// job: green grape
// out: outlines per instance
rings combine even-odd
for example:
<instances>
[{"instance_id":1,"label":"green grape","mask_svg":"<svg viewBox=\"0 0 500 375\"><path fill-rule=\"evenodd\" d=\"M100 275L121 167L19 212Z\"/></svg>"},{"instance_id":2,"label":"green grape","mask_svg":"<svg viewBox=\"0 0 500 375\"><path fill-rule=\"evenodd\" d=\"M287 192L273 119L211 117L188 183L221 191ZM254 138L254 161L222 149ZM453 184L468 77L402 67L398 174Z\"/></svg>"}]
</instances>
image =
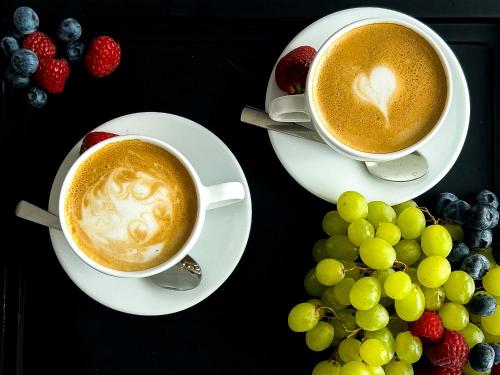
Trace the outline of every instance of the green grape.
<instances>
[{"instance_id":1,"label":"green grape","mask_svg":"<svg viewBox=\"0 0 500 375\"><path fill-rule=\"evenodd\" d=\"M480 327L481 330L484 335L486 344L487 343L491 343L489 344L495 343L500 344L500 335L494 335L485 330L483 327Z\"/></svg>"},{"instance_id":2,"label":"green grape","mask_svg":"<svg viewBox=\"0 0 500 375\"><path fill-rule=\"evenodd\" d=\"M380 238L385 240L392 246L394 246L400 241L401 237L401 232L399 228L395 224L391 223L381 223L376 231L375 237Z\"/></svg>"},{"instance_id":3,"label":"green grape","mask_svg":"<svg viewBox=\"0 0 500 375\"><path fill-rule=\"evenodd\" d=\"M468 323L464 328L459 331L464 337L470 349L478 343L486 342L485 341L485 336L481 329L474 324L470 323Z\"/></svg>"},{"instance_id":4,"label":"green grape","mask_svg":"<svg viewBox=\"0 0 500 375\"><path fill-rule=\"evenodd\" d=\"M393 360L392 359L395 353L395 342L394 337L390 330L386 327L376 331L365 331L364 334L365 339L377 339L385 344L389 353L389 360ZM409 327L406 323L406 329Z\"/></svg>"},{"instance_id":5,"label":"green grape","mask_svg":"<svg viewBox=\"0 0 500 375\"><path fill-rule=\"evenodd\" d=\"M323 361L318 363L314 368L312 372L312 375L339 375L340 371L341 365L337 363L330 360L326 360L328 361Z\"/></svg>"},{"instance_id":6,"label":"green grape","mask_svg":"<svg viewBox=\"0 0 500 375\"><path fill-rule=\"evenodd\" d=\"M392 267L396 259L396 253L393 247L384 240L379 238L372 238L364 241L361 245L359 251L360 256L363 262L369 267L376 269L386 269Z\"/></svg>"},{"instance_id":7,"label":"green grape","mask_svg":"<svg viewBox=\"0 0 500 375\"><path fill-rule=\"evenodd\" d=\"M460 330L466 327L469 322L469 315L466 307L460 304L453 302L448 302L443 305L439 311L440 316L444 327L450 330Z\"/></svg>"},{"instance_id":8,"label":"green grape","mask_svg":"<svg viewBox=\"0 0 500 375\"><path fill-rule=\"evenodd\" d=\"M327 241L325 245L328 256L331 258L353 262L357 259L359 255L359 251L357 247L350 241L347 235L332 235Z\"/></svg>"},{"instance_id":9,"label":"green grape","mask_svg":"<svg viewBox=\"0 0 500 375\"><path fill-rule=\"evenodd\" d=\"M412 288L412 282L410 277L406 273L399 271L388 276L384 283L384 289L388 297L389 297L395 300L400 300L407 297L410 293Z\"/></svg>"},{"instance_id":10,"label":"green grape","mask_svg":"<svg viewBox=\"0 0 500 375\"><path fill-rule=\"evenodd\" d=\"M402 361L391 360L385 367L385 375L413 375L414 373L412 365Z\"/></svg>"},{"instance_id":11,"label":"green grape","mask_svg":"<svg viewBox=\"0 0 500 375\"><path fill-rule=\"evenodd\" d=\"M418 279L421 284L426 287L431 288L435 288L440 286L444 284L448 279L450 275L451 271L451 266L448 260L441 256L433 255L426 258L418 265L417 272Z\"/></svg>"},{"instance_id":12,"label":"green grape","mask_svg":"<svg viewBox=\"0 0 500 375\"><path fill-rule=\"evenodd\" d=\"M367 367L363 362L359 361L353 361L347 363L343 365L340 371L340 375L370 375L370 373L367 368Z\"/></svg>"},{"instance_id":13,"label":"green grape","mask_svg":"<svg viewBox=\"0 0 500 375\"><path fill-rule=\"evenodd\" d=\"M473 296L475 289L475 285L474 281L471 276L467 272L461 271L453 271L446 282L443 286L446 296L450 301L455 302L462 304L467 304ZM484 285L484 278L483 280L483 287Z\"/></svg>"},{"instance_id":14,"label":"green grape","mask_svg":"<svg viewBox=\"0 0 500 375\"><path fill-rule=\"evenodd\" d=\"M341 321L335 318L330 321L330 323L334 328L334 338L338 339L342 339L348 336L349 332L346 332L345 328L352 331L358 328L358 327L355 321L355 311L352 309L344 309L346 310L337 311L336 313L338 317Z\"/></svg>"},{"instance_id":15,"label":"green grape","mask_svg":"<svg viewBox=\"0 0 500 375\"><path fill-rule=\"evenodd\" d=\"M359 354L359 350L361 345L360 341L353 338L346 338L339 344L338 349L338 353L341 360L347 363L353 361L360 361L361 359Z\"/></svg>"},{"instance_id":16,"label":"green grape","mask_svg":"<svg viewBox=\"0 0 500 375\"><path fill-rule=\"evenodd\" d=\"M376 278L372 277L364 277L358 280L357 280L351 289L349 296L350 300L352 306L359 310L368 310L375 306L379 302L381 294L381 289L380 282Z\"/></svg>"},{"instance_id":17,"label":"green grape","mask_svg":"<svg viewBox=\"0 0 500 375\"><path fill-rule=\"evenodd\" d=\"M382 367L378 366L375 366L367 365L367 368L370 375L385 375L385 373Z\"/></svg>"},{"instance_id":18,"label":"green grape","mask_svg":"<svg viewBox=\"0 0 500 375\"><path fill-rule=\"evenodd\" d=\"M385 327L389 320L389 315L386 309L382 305L378 304L372 308L368 310L358 310L356 313L356 322L358 326L366 331L376 331L381 329Z\"/></svg>"},{"instance_id":19,"label":"green grape","mask_svg":"<svg viewBox=\"0 0 500 375\"><path fill-rule=\"evenodd\" d=\"M396 253L396 259L401 262L408 266L412 266L420 259L421 255L421 247L419 242L415 240L409 240L403 239L394 246Z\"/></svg>"},{"instance_id":20,"label":"green grape","mask_svg":"<svg viewBox=\"0 0 500 375\"><path fill-rule=\"evenodd\" d=\"M337 209L340 215L346 222L350 223L358 219L365 219L368 213L368 205L366 199L360 194L356 192L352 191L348 191L341 194L337 202Z\"/></svg>"},{"instance_id":21,"label":"green grape","mask_svg":"<svg viewBox=\"0 0 500 375\"><path fill-rule=\"evenodd\" d=\"M316 276L316 272L315 268L312 268L306 275L304 279L304 287L307 293L312 296L316 297L320 297L326 288L327 287L323 285L317 280Z\"/></svg>"},{"instance_id":22,"label":"green grape","mask_svg":"<svg viewBox=\"0 0 500 375\"><path fill-rule=\"evenodd\" d=\"M315 261L315 262L319 262L324 259L328 258L328 254L326 248L326 239L321 239L317 241L316 241L314 245L313 244L312 254Z\"/></svg>"},{"instance_id":23,"label":"green grape","mask_svg":"<svg viewBox=\"0 0 500 375\"><path fill-rule=\"evenodd\" d=\"M334 336L334 327L330 324L326 322L320 321L315 327L310 330L306 332L306 344L309 349L313 351L322 351L328 348L331 344L333 340Z\"/></svg>"},{"instance_id":24,"label":"green grape","mask_svg":"<svg viewBox=\"0 0 500 375\"><path fill-rule=\"evenodd\" d=\"M390 331L395 338L400 332L408 331L409 327L408 323L400 318L397 314L394 314L390 316L389 321L387 327Z\"/></svg>"},{"instance_id":25,"label":"green grape","mask_svg":"<svg viewBox=\"0 0 500 375\"><path fill-rule=\"evenodd\" d=\"M308 331L313 328L318 324L319 318L319 313L317 308L313 304L305 302L307 303L301 303L293 307L290 312L288 318L288 324L292 331L299 332L304 332Z\"/></svg>"},{"instance_id":26,"label":"green grape","mask_svg":"<svg viewBox=\"0 0 500 375\"><path fill-rule=\"evenodd\" d=\"M350 301L349 296L350 291L355 282L355 280L351 278L346 278L334 286L333 287L333 291L335 299L340 303L344 305L350 305Z\"/></svg>"},{"instance_id":27,"label":"green grape","mask_svg":"<svg viewBox=\"0 0 500 375\"><path fill-rule=\"evenodd\" d=\"M381 297L387 297L387 294L385 293L384 286L385 281L391 274L395 273L394 269L390 268L386 268L388 269L383 269L374 271L371 275L372 277L376 277L379 281L381 286Z\"/></svg>"},{"instance_id":28,"label":"green grape","mask_svg":"<svg viewBox=\"0 0 500 375\"><path fill-rule=\"evenodd\" d=\"M469 313L469 319L471 323L477 324L481 323L481 315L477 315L475 314Z\"/></svg>"},{"instance_id":29,"label":"green grape","mask_svg":"<svg viewBox=\"0 0 500 375\"><path fill-rule=\"evenodd\" d=\"M409 364L412 364L418 361L422 355L423 350L421 342L419 338L414 336L408 331L397 334L395 342L396 352L400 360L405 362Z\"/></svg>"},{"instance_id":30,"label":"green grape","mask_svg":"<svg viewBox=\"0 0 500 375\"><path fill-rule=\"evenodd\" d=\"M483 255L489 260L490 264L489 270L493 269L497 267L497 264L493 256L491 247L489 247L484 249L473 251L472 254L477 253L479 253Z\"/></svg>"},{"instance_id":31,"label":"green grape","mask_svg":"<svg viewBox=\"0 0 500 375\"><path fill-rule=\"evenodd\" d=\"M439 255L443 257L447 257L451 251L453 245L451 236L447 230L443 226L439 225L431 225L426 227L422 234L421 239L421 243L422 251L428 256L435 255Z\"/></svg>"},{"instance_id":32,"label":"green grape","mask_svg":"<svg viewBox=\"0 0 500 375\"><path fill-rule=\"evenodd\" d=\"M425 306L425 298L419 286L413 283L412 289L409 295L404 299L395 301L395 308L396 312L400 318L404 320L409 322L417 320L423 313Z\"/></svg>"},{"instance_id":33,"label":"green grape","mask_svg":"<svg viewBox=\"0 0 500 375\"><path fill-rule=\"evenodd\" d=\"M400 228L403 239L416 239L420 237L425 228L426 224L425 217L421 210L417 208L413 207L408 207L399 214L396 224Z\"/></svg>"},{"instance_id":34,"label":"green grape","mask_svg":"<svg viewBox=\"0 0 500 375\"><path fill-rule=\"evenodd\" d=\"M327 286L331 286L336 284L343 280L345 276L343 264L339 261L335 259L324 259L317 264L316 269L316 277L320 283Z\"/></svg>"},{"instance_id":35,"label":"green grape","mask_svg":"<svg viewBox=\"0 0 500 375\"><path fill-rule=\"evenodd\" d=\"M451 237L453 242L463 242L464 238L464 234L463 229L459 225L447 223L443 225L447 230L449 233Z\"/></svg>"},{"instance_id":36,"label":"green grape","mask_svg":"<svg viewBox=\"0 0 500 375\"><path fill-rule=\"evenodd\" d=\"M334 288L333 286L331 287L327 287L323 293L321 297L321 301L322 305L332 308L336 311L339 311L344 309L348 306L342 304L338 301L336 300L334 292Z\"/></svg>"},{"instance_id":37,"label":"green grape","mask_svg":"<svg viewBox=\"0 0 500 375\"><path fill-rule=\"evenodd\" d=\"M412 283L419 285L421 285L418 279L417 270L416 268L411 267L409 268L408 268L406 272L409 276L412 281Z\"/></svg>"},{"instance_id":38,"label":"green grape","mask_svg":"<svg viewBox=\"0 0 500 375\"><path fill-rule=\"evenodd\" d=\"M487 292L494 296L500 296L500 267L496 267L488 271L482 280L483 286Z\"/></svg>"},{"instance_id":39,"label":"green grape","mask_svg":"<svg viewBox=\"0 0 500 375\"><path fill-rule=\"evenodd\" d=\"M316 308L319 314L319 318L320 320L324 317L326 312L325 309L320 309L320 307L322 307L321 301L318 299L310 299L306 302L313 304Z\"/></svg>"},{"instance_id":40,"label":"green grape","mask_svg":"<svg viewBox=\"0 0 500 375\"><path fill-rule=\"evenodd\" d=\"M348 230L348 237L351 242L356 246L360 246L363 241L370 238L373 238L375 232L373 227L371 223L364 219L359 219L354 221L349 225Z\"/></svg>"},{"instance_id":41,"label":"green grape","mask_svg":"<svg viewBox=\"0 0 500 375\"><path fill-rule=\"evenodd\" d=\"M486 317L484 315L481 319L481 323L483 330L484 330L490 334L496 336L500 335L500 308L497 307L496 311L491 315Z\"/></svg>"},{"instance_id":42,"label":"green grape","mask_svg":"<svg viewBox=\"0 0 500 375\"><path fill-rule=\"evenodd\" d=\"M364 362L365 362L369 365L376 366L380 366L384 365L390 361L390 357L388 349L386 344L381 341L377 339L368 339L363 341L360 347L360 355Z\"/></svg>"},{"instance_id":43,"label":"green grape","mask_svg":"<svg viewBox=\"0 0 500 375\"><path fill-rule=\"evenodd\" d=\"M338 211L334 210L326 213L322 221L322 227L325 233L331 236L338 234L343 234L347 233L347 229L349 224L344 220L343 220Z\"/></svg>"},{"instance_id":44,"label":"green grape","mask_svg":"<svg viewBox=\"0 0 500 375\"><path fill-rule=\"evenodd\" d=\"M423 287L422 290L424 294L425 300L425 309L431 311L438 311L444 303L445 297L445 292L442 287L432 288Z\"/></svg>"},{"instance_id":45,"label":"green grape","mask_svg":"<svg viewBox=\"0 0 500 375\"><path fill-rule=\"evenodd\" d=\"M466 375L487 375L490 373L488 372L478 372L471 368L470 364L468 361L466 365L463 369L463 373Z\"/></svg>"},{"instance_id":46,"label":"green grape","mask_svg":"<svg viewBox=\"0 0 500 375\"><path fill-rule=\"evenodd\" d=\"M392 207L381 201L373 201L368 204L368 213L366 219L372 224L375 229L379 228L381 223L396 223L397 216L396 213Z\"/></svg>"},{"instance_id":47,"label":"green grape","mask_svg":"<svg viewBox=\"0 0 500 375\"><path fill-rule=\"evenodd\" d=\"M361 275L361 271L360 269L355 262L351 262L343 260L340 261L344 264L345 273L345 277L347 278L351 278L355 280L359 279Z\"/></svg>"},{"instance_id":48,"label":"green grape","mask_svg":"<svg viewBox=\"0 0 500 375\"><path fill-rule=\"evenodd\" d=\"M417 203L415 201L411 200L393 206L393 210L394 209L396 214L399 216L401 212L405 209L409 207L418 207Z\"/></svg>"}]
</instances>

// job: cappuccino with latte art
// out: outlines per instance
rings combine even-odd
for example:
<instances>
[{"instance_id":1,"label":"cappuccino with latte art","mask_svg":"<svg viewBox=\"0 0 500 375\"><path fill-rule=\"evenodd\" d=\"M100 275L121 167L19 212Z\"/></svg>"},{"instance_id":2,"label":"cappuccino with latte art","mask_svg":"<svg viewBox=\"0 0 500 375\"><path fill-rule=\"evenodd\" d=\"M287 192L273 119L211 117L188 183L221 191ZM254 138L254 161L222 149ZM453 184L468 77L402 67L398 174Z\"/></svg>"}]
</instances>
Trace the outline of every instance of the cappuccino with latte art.
<instances>
[{"instance_id":1,"label":"cappuccino with latte art","mask_svg":"<svg viewBox=\"0 0 500 375\"><path fill-rule=\"evenodd\" d=\"M72 237L78 246L85 254L96 262L106 267L122 271L136 271L148 269L163 263L175 254L189 238L195 224L198 212L198 204L196 187L188 171L176 157L164 149L153 144L138 140L125 140L108 144L93 154L80 165L74 175L67 193L64 206L66 223Z\"/></svg>"}]
</instances>

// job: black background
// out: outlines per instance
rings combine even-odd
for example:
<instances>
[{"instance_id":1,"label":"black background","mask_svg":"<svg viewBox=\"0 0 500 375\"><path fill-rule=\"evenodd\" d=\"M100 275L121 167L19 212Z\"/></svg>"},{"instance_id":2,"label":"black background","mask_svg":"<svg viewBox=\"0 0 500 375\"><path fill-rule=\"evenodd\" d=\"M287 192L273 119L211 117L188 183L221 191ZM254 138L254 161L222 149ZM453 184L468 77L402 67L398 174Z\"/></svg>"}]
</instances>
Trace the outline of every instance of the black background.
<instances>
[{"instance_id":1,"label":"black background","mask_svg":"<svg viewBox=\"0 0 500 375\"><path fill-rule=\"evenodd\" d=\"M313 263L310 253L312 243L323 236L320 225L322 216L332 206L302 189L286 172L275 157L266 133L239 123L239 114L245 103L262 108L268 77L277 57L290 39L311 22L334 11L357 6L379 6L399 10L421 19L437 31L451 46L464 68L471 95L471 117L469 135L460 157L453 169L437 186L418 201L427 205L435 192L449 190L465 197L482 188L499 189L499 175L495 172L498 158L494 146L500 144L494 123L498 116L500 5L497 1L265 1L203 1L135 0L121 1L47 0L27 1L1 0L0 5L0 36L8 30L12 13L17 6L30 5L36 10L41 20L40 29L52 35L61 19L71 16L82 22L85 40L101 34L109 34L121 43L123 54L122 64L116 73L103 80L90 79L81 66L74 67L64 94L50 96L46 107L37 111L28 110L19 94L3 87L0 113L3 193L7 197L2 206L2 334L1 338L2 374L308 374L316 362L326 359L329 354L308 352L302 335L290 332L285 321L290 307L306 298L302 285L303 276ZM64 273L55 257L46 228L14 218L14 205L22 198L46 208L52 181L64 156L84 134L107 120L129 113L141 111L171 112L201 123L221 138L235 154L246 173L252 194L254 215L249 243L240 264L224 285L207 299L189 310L169 316L143 317L116 312L95 302L79 290Z\"/></svg>"}]
</instances>

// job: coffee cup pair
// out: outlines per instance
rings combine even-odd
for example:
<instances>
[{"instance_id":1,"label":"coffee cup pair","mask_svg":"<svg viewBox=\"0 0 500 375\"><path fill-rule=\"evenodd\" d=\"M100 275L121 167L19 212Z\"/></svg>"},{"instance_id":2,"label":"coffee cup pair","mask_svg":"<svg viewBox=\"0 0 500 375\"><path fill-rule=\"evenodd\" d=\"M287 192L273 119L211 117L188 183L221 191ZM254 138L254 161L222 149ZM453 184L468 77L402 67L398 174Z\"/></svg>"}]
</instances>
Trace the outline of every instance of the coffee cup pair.
<instances>
[{"instance_id":1,"label":"coffee cup pair","mask_svg":"<svg viewBox=\"0 0 500 375\"><path fill-rule=\"evenodd\" d=\"M274 121L303 123L306 127L312 127L328 146L343 155L356 160L367 161L387 161L401 158L420 149L437 133L444 122L451 105L453 84L449 65L439 44L435 41L440 39L431 29L417 21L413 23L391 18L369 18L354 22L333 33L318 50L310 65L303 94L278 97L271 102L269 108L269 115ZM353 48L354 55L379 51L403 66L412 58L419 55L419 44L431 53L438 66L440 76L433 77L436 85L440 86L440 93L433 89L427 91L423 98L411 97L412 84L407 85L403 90L397 86L406 82L398 82L390 70L385 67L364 71L353 61L353 66L348 66L351 62L348 58L350 52L348 44L341 52L347 58L337 60L330 57L345 44L351 43L348 38L354 36L356 32L386 25L400 28L392 34L383 34L387 37L374 40L360 33L361 42L369 45L362 45L352 37L352 43L358 43L357 50ZM410 127L422 126L420 133L401 147L389 150L364 149L348 142L335 130L335 126L341 126L343 132L357 132L358 140L370 140L374 137L381 137L380 144L407 132ZM405 56L405 41L394 51L383 49L390 37L402 38L399 34L402 29L420 39L415 44L407 46L415 51L414 56ZM403 118L391 124L391 96L398 97L409 96L404 105L399 104L398 111L413 116L410 121ZM428 123L425 129L419 122L418 113L411 114L419 100L431 106L437 106L432 117L425 113ZM351 82L337 82L343 75L337 73L343 71L356 76ZM415 88L430 77L413 74ZM378 119L385 116L385 125L379 126L367 116ZM419 62L414 59L408 63L409 68L418 67ZM334 91L344 95L328 102ZM366 123L366 127L360 127L360 122ZM437 99L441 100L439 106L435 105ZM389 115L383 111L384 107L389 111ZM399 52L406 60L399 58ZM332 83L339 87L331 87ZM390 129L396 123L396 128Z\"/></svg>"},{"instance_id":2,"label":"coffee cup pair","mask_svg":"<svg viewBox=\"0 0 500 375\"><path fill-rule=\"evenodd\" d=\"M239 182L227 182L210 186L203 185L195 169L186 157L179 151L165 142L149 137L138 135L123 135L107 139L86 150L73 164L65 177L59 198L59 215L61 227L65 237L74 252L86 263L98 271L112 276L128 278L144 278L157 275L173 267L186 257L199 239L204 225L206 211L239 202L245 198L245 191L243 185ZM97 258L88 254L75 236L74 223L68 212L67 203L74 191L72 185L80 169L86 164L92 165L94 158L105 149L111 146L130 141L151 145L171 155L189 178L192 185L195 197L193 201L195 207L192 227L180 247L167 259L149 268L133 270L127 270L111 267ZM111 181L112 193L120 193L122 187L118 186ZM143 193L144 188L137 183L139 194ZM124 180L129 181L134 178L127 174ZM140 215L145 216L143 211ZM98 220L98 225L102 225Z\"/></svg>"}]
</instances>

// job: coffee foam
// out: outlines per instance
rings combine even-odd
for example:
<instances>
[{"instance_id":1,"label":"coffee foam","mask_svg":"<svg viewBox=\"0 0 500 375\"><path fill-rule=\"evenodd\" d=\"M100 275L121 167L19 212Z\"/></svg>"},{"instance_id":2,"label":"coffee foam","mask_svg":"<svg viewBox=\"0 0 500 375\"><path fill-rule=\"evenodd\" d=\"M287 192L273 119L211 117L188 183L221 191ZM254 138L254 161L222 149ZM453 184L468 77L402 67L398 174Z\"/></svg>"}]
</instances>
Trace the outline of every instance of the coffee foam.
<instances>
[{"instance_id":1,"label":"coffee foam","mask_svg":"<svg viewBox=\"0 0 500 375\"><path fill-rule=\"evenodd\" d=\"M350 147L361 151L373 153L388 153L407 148L420 140L433 128L441 115L447 98L447 80L441 61L431 45L417 33L403 26L389 23L379 23L359 27L349 32L334 42L321 57L313 76L314 84L312 95L318 114L327 131L340 141Z\"/></svg>"},{"instance_id":2,"label":"coffee foam","mask_svg":"<svg viewBox=\"0 0 500 375\"><path fill-rule=\"evenodd\" d=\"M146 269L162 263L176 253L187 239L194 225L197 213L197 199L194 184L187 171L175 157L160 147L138 140L113 142L89 157L77 170L66 198L66 219L71 233L80 248L90 257L102 265L119 270L130 271Z\"/></svg>"}]
</instances>

